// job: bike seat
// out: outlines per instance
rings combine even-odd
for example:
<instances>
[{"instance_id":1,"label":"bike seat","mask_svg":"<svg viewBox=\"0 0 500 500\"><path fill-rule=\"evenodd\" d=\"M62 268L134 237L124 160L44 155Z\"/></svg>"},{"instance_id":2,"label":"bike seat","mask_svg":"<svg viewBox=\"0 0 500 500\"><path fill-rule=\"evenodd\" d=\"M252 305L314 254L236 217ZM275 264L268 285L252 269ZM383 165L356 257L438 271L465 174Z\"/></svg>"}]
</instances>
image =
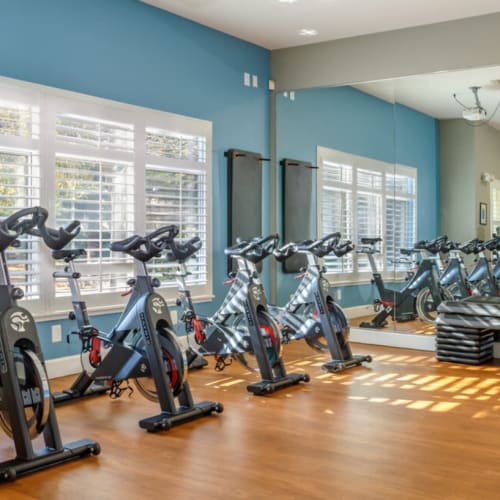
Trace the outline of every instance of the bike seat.
<instances>
[{"instance_id":1,"label":"bike seat","mask_svg":"<svg viewBox=\"0 0 500 500\"><path fill-rule=\"evenodd\" d=\"M380 237L376 237L378 238L361 238L361 244L368 245L373 245L377 243L382 241L382 238Z\"/></svg>"},{"instance_id":2,"label":"bike seat","mask_svg":"<svg viewBox=\"0 0 500 500\"><path fill-rule=\"evenodd\" d=\"M67 262L69 262L80 256L85 256L87 252L83 249L63 249L61 250L53 250L51 253L53 259L58 260L63 260L63 259Z\"/></svg>"}]
</instances>

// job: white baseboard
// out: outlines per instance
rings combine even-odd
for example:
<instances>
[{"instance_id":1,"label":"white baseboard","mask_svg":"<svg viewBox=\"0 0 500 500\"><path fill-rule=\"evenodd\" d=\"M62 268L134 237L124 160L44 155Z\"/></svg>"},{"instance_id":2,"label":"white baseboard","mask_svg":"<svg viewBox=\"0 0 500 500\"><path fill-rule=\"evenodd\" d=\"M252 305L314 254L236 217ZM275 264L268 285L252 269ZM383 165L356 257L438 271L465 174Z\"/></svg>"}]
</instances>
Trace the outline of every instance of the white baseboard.
<instances>
[{"instance_id":1,"label":"white baseboard","mask_svg":"<svg viewBox=\"0 0 500 500\"><path fill-rule=\"evenodd\" d=\"M47 360L46 359L45 364L49 379L71 375L80 373L82 371L82 367L80 359L80 355L73 355Z\"/></svg>"},{"instance_id":2,"label":"white baseboard","mask_svg":"<svg viewBox=\"0 0 500 500\"><path fill-rule=\"evenodd\" d=\"M373 304L365 305L347 307L342 309L349 320L350 319L357 318L372 315L374 315Z\"/></svg>"},{"instance_id":3,"label":"white baseboard","mask_svg":"<svg viewBox=\"0 0 500 500\"><path fill-rule=\"evenodd\" d=\"M393 347L414 349L428 351L435 351L435 337L431 336L405 333L400 333L382 330L351 327L350 332L350 340L353 342L381 345Z\"/></svg>"}]
</instances>

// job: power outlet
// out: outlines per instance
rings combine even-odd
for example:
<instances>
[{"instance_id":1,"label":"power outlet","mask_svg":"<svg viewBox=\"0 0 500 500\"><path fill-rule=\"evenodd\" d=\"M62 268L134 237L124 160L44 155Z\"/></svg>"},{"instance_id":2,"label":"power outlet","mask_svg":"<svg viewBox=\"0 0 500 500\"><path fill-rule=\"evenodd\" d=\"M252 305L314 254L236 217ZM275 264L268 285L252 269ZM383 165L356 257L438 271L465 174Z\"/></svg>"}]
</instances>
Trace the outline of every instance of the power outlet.
<instances>
[{"instance_id":1,"label":"power outlet","mask_svg":"<svg viewBox=\"0 0 500 500\"><path fill-rule=\"evenodd\" d=\"M177 323L178 319L177 311L172 309L169 309L169 310L173 325L175 325Z\"/></svg>"},{"instance_id":2,"label":"power outlet","mask_svg":"<svg viewBox=\"0 0 500 500\"><path fill-rule=\"evenodd\" d=\"M56 324L58 325L52 325L51 330L52 343L62 342L62 329L60 324Z\"/></svg>"}]
</instances>

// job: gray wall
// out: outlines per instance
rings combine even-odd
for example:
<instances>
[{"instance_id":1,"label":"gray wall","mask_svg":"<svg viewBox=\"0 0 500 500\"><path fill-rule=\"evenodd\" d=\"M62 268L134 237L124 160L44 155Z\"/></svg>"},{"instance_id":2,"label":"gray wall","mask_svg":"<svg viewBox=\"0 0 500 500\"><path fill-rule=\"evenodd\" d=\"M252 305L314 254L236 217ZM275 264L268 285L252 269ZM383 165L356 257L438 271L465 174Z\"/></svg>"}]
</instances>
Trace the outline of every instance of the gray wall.
<instances>
[{"instance_id":1,"label":"gray wall","mask_svg":"<svg viewBox=\"0 0 500 500\"><path fill-rule=\"evenodd\" d=\"M440 122L440 153L441 175L441 232L453 240L463 242L476 236L476 182L475 149L474 141L475 129L467 125L464 120L444 120Z\"/></svg>"},{"instance_id":2,"label":"gray wall","mask_svg":"<svg viewBox=\"0 0 500 500\"><path fill-rule=\"evenodd\" d=\"M272 76L279 90L306 88L347 84L372 80L398 77L444 70L452 70L500 64L500 13L423 26L284 49L274 50L272 54Z\"/></svg>"},{"instance_id":3,"label":"gray wall","mask_svg":"<svg viewBox=\"0 0 500 500\"><path fill-rule=\"evenodd\" d=\"M488 240L491 236L490 221L491 210L490 189L490 184L482 181L480 176L484 173L492 174L496 179L500 179L500 131L489 126L474 127L475 136L476 174L476 211L477 237ZM488 207L488 224L484 226L479 225L479 202L487 203Z\"/></svg>"},{"instance_id":4,"label":"gray wall","mask_svg":"<svg viewBox=\"0 0 500 500\"><path fill-rule=\"evenodd\" d=\"M488 173L500 180L500 132L488 125L473 127L467 124L464 120L457 119L440 121L441 200L441 224L442 232L454 240L463 241L476 237L487 240L490 236L490 184L481 180L482 173ZM487 203L488 207L488 225L479 225L479 202Z\"/></svg>"}]
</instances>

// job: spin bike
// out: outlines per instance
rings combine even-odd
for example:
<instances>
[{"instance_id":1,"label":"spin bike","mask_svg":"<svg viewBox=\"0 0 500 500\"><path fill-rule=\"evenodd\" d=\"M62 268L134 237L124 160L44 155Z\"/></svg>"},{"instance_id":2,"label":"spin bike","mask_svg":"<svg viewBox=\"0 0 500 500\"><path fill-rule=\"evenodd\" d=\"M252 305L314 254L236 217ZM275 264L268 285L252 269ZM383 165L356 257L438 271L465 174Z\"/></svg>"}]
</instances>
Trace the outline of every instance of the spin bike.
<instances>
[{"instance_id":1,"label":"spin bike","mask_svg":"<svg viewBox=\"0 0 500 500\"><path fill-rule=\"evenodd\" d=\"M462 300L470 296L472 292L470 284L467 278L467 274L466 269L460 254L461 250L459 244L451 241L446 241L441 247L440 252L449 256L444 268L444 269L439 278L441 286L445 288L455 300Z\"/></svg>"},{"instance_id":2,"label":"spin bike","mask_svg":"<svg viewBox=\"0 0 500 500\"><path fill-rule=\"evenodd\" d=\"M484 242L478 239L474 239L462 244L459 248L461 252L467 255L476 255L474 268L468 273L467 280L471 287L473 295L490 296L498 296L498 291L494 274L490 268L490 264L485 254L485 250L495 251L499 244L498 238L494 238Z\"/></svg>"},{"instance_id":3,"label":"spin bike","mask_svg":"<svg viewBox=\"0 0 500 500\"><path fill-rule=\"evenodd\" d=\"M401 322L414 320L418 317L426 322L433 323L437 316L437 306L444 300L453 300L445 288L440 285L438 268L432 259L437 259L442 246L447 240L446 235L431 241L422 241L416 244L414 249L422 253L423 257L415 273L411 275L407 284L400 290L391 289L386 287L381 274L377 269L374 256L377 252L375 245L383 240L380 238L361 238L362 247L357 252L367 255L373 274L372 282L376 285L380 298L375 302L376 306L381 308L375 317L370 322L361 322L360 327L367 328L381 328L387 325L386 317L391 316L393 320Z\"/></svg>"},{"instance_id":4,"label":"spin bike","mask_svg":"<svg viewBox=\"0 0 500 500\"><path fill-rule=\"evenodd\" d=\"M201 316L197 314L186 280L191 274L187 267L186 261L196 254L202 247L202 242L198 237L194 237L187 241L181 241L173 239L169 242L166 254L167 262L176 264L176 270L174 275L176 280L178 297L176 301L177 312L179 320L178 325L182 328L187 340L188 346L186 354L188 368L193 369L205 366L209 363L203 357L213 355L215 360L214 369L221 372L227 367L231 365L235 358L247 368L253 370L243 353L252 351L251 340L248 332L243 330L231 328L228 324L229 320L219 323L214 322L210 317Z\"/></svg>"},{"instance_id":5,"label":"spin bike","mask_svg":"<svg viewBox=\"0 0 500 500\"><path fill-rule=\"evenodd\" d=\"M307 258L307 268L297 277L302 279L297 289L289 301L284 307L271 306L269 310L279 325L285 342L304 338L308 345L317 350L323 351L328 350L332 359L328 360L322 367L324 371L337 372L360 365L364 362L371 362L373 358L369 355L353 355L348 341L349 335L349 326L347 318L339 305L335 303L330 290L331 286L325 276L327 270L318 260L332 253L339 258L352 251L354 247L350 241L340 244L341 235L337 232L315 241L309 240L298 243L289 243L274 251L273 255L279 262L283 262L295 254L305 254ZM326 344L322 341L326 338Z\"/></svg>"},{"instance_id":6,"label":"spin bike","mask_svg":"<svg viewBox=\"0 0 500 500\"><path fill-rule=\"evenodd\" d=\"M14 442L16 458L0 463L0 481L12 481L18 476L30 473L72 460L101 453L99 443L86 439L66 444L62 442L52 400L42 352L34 319L27 310L18 306L16 301L23 298L24 292L11 284L5 252L9 246L17 247L21 245L19 238L30 233L35 228L43 225L48 215L47 211L40 207L22 209L6 218L0 225L0 421L0 425L6 433ZM39 435L43 436L45 448L35 449L32 441Z\"/></svg>"},{"instance_id":7,"label":"spin bike","mask_svg":"<svg viewBox=\"0 0 500 500\"><path fill-rule=\"evenodd\" d=\"M265 293L255 266L273 252L279 239L278 234L246 240L238 239L237 244L225 250L225 254L236 260L237 271L229 274L231 287L219 309L209 318L201 318L196 315L190 295L185 286L184 279L187 275L184 261L199 249L202 244L195 239L183 245L169 243L170 255L169 260L179 262L180 269L176 275L179 289L179 305L188 336L194 332L194 339L198 345L193 349L201 355L215 354L221 370L229 357L234 356L246 366L249 367L245 356L255 355L261 381L247 386L247 390L256 395L270 394L278 390L310 380L309 375L305 373L287 373L281 355L281 341L278 327L269 312Z\"/></svg>"},{"instance_id":8,"label":"spin bike","mask_svg":"<svg viewBox=\"0 0 500 500\"><path fill-rule=\"evenodd\" d=\"M222 403L207 401L194 404L188 383L185 379L184 360L172 328L172 322L166 301L153 289L160 286L159 280L149 277L145 263L162 253L168 243L179 231L174 225L163 227L144 237L137 235L111 244L111 250L127 254L134 259L136 277L126 283L132 287L129 300L116 325L109 333L100 332L91 326L85 304L81 297L78 285L79 274L74 267L74 258L82 254L81 250L54 249L53 258L66 260L68 264L63 272L54 273L55 278L68 278L72 294L73 313L69 317L77 320L79 337L82 345L82 352L88 355L89 366L85 367L71 387L67 390L54 396L57 403L70 401L84 397L95 382L108 385L111 398L119 398L124 391L132 392L127 379L133 379L138 390L146 398L160 404L161 414L140 420L139 426L150 432L165 430L215 412L222 413L223 407ZM175 398L179 401L178 407Z\"/></svg>"}]
</instances>

